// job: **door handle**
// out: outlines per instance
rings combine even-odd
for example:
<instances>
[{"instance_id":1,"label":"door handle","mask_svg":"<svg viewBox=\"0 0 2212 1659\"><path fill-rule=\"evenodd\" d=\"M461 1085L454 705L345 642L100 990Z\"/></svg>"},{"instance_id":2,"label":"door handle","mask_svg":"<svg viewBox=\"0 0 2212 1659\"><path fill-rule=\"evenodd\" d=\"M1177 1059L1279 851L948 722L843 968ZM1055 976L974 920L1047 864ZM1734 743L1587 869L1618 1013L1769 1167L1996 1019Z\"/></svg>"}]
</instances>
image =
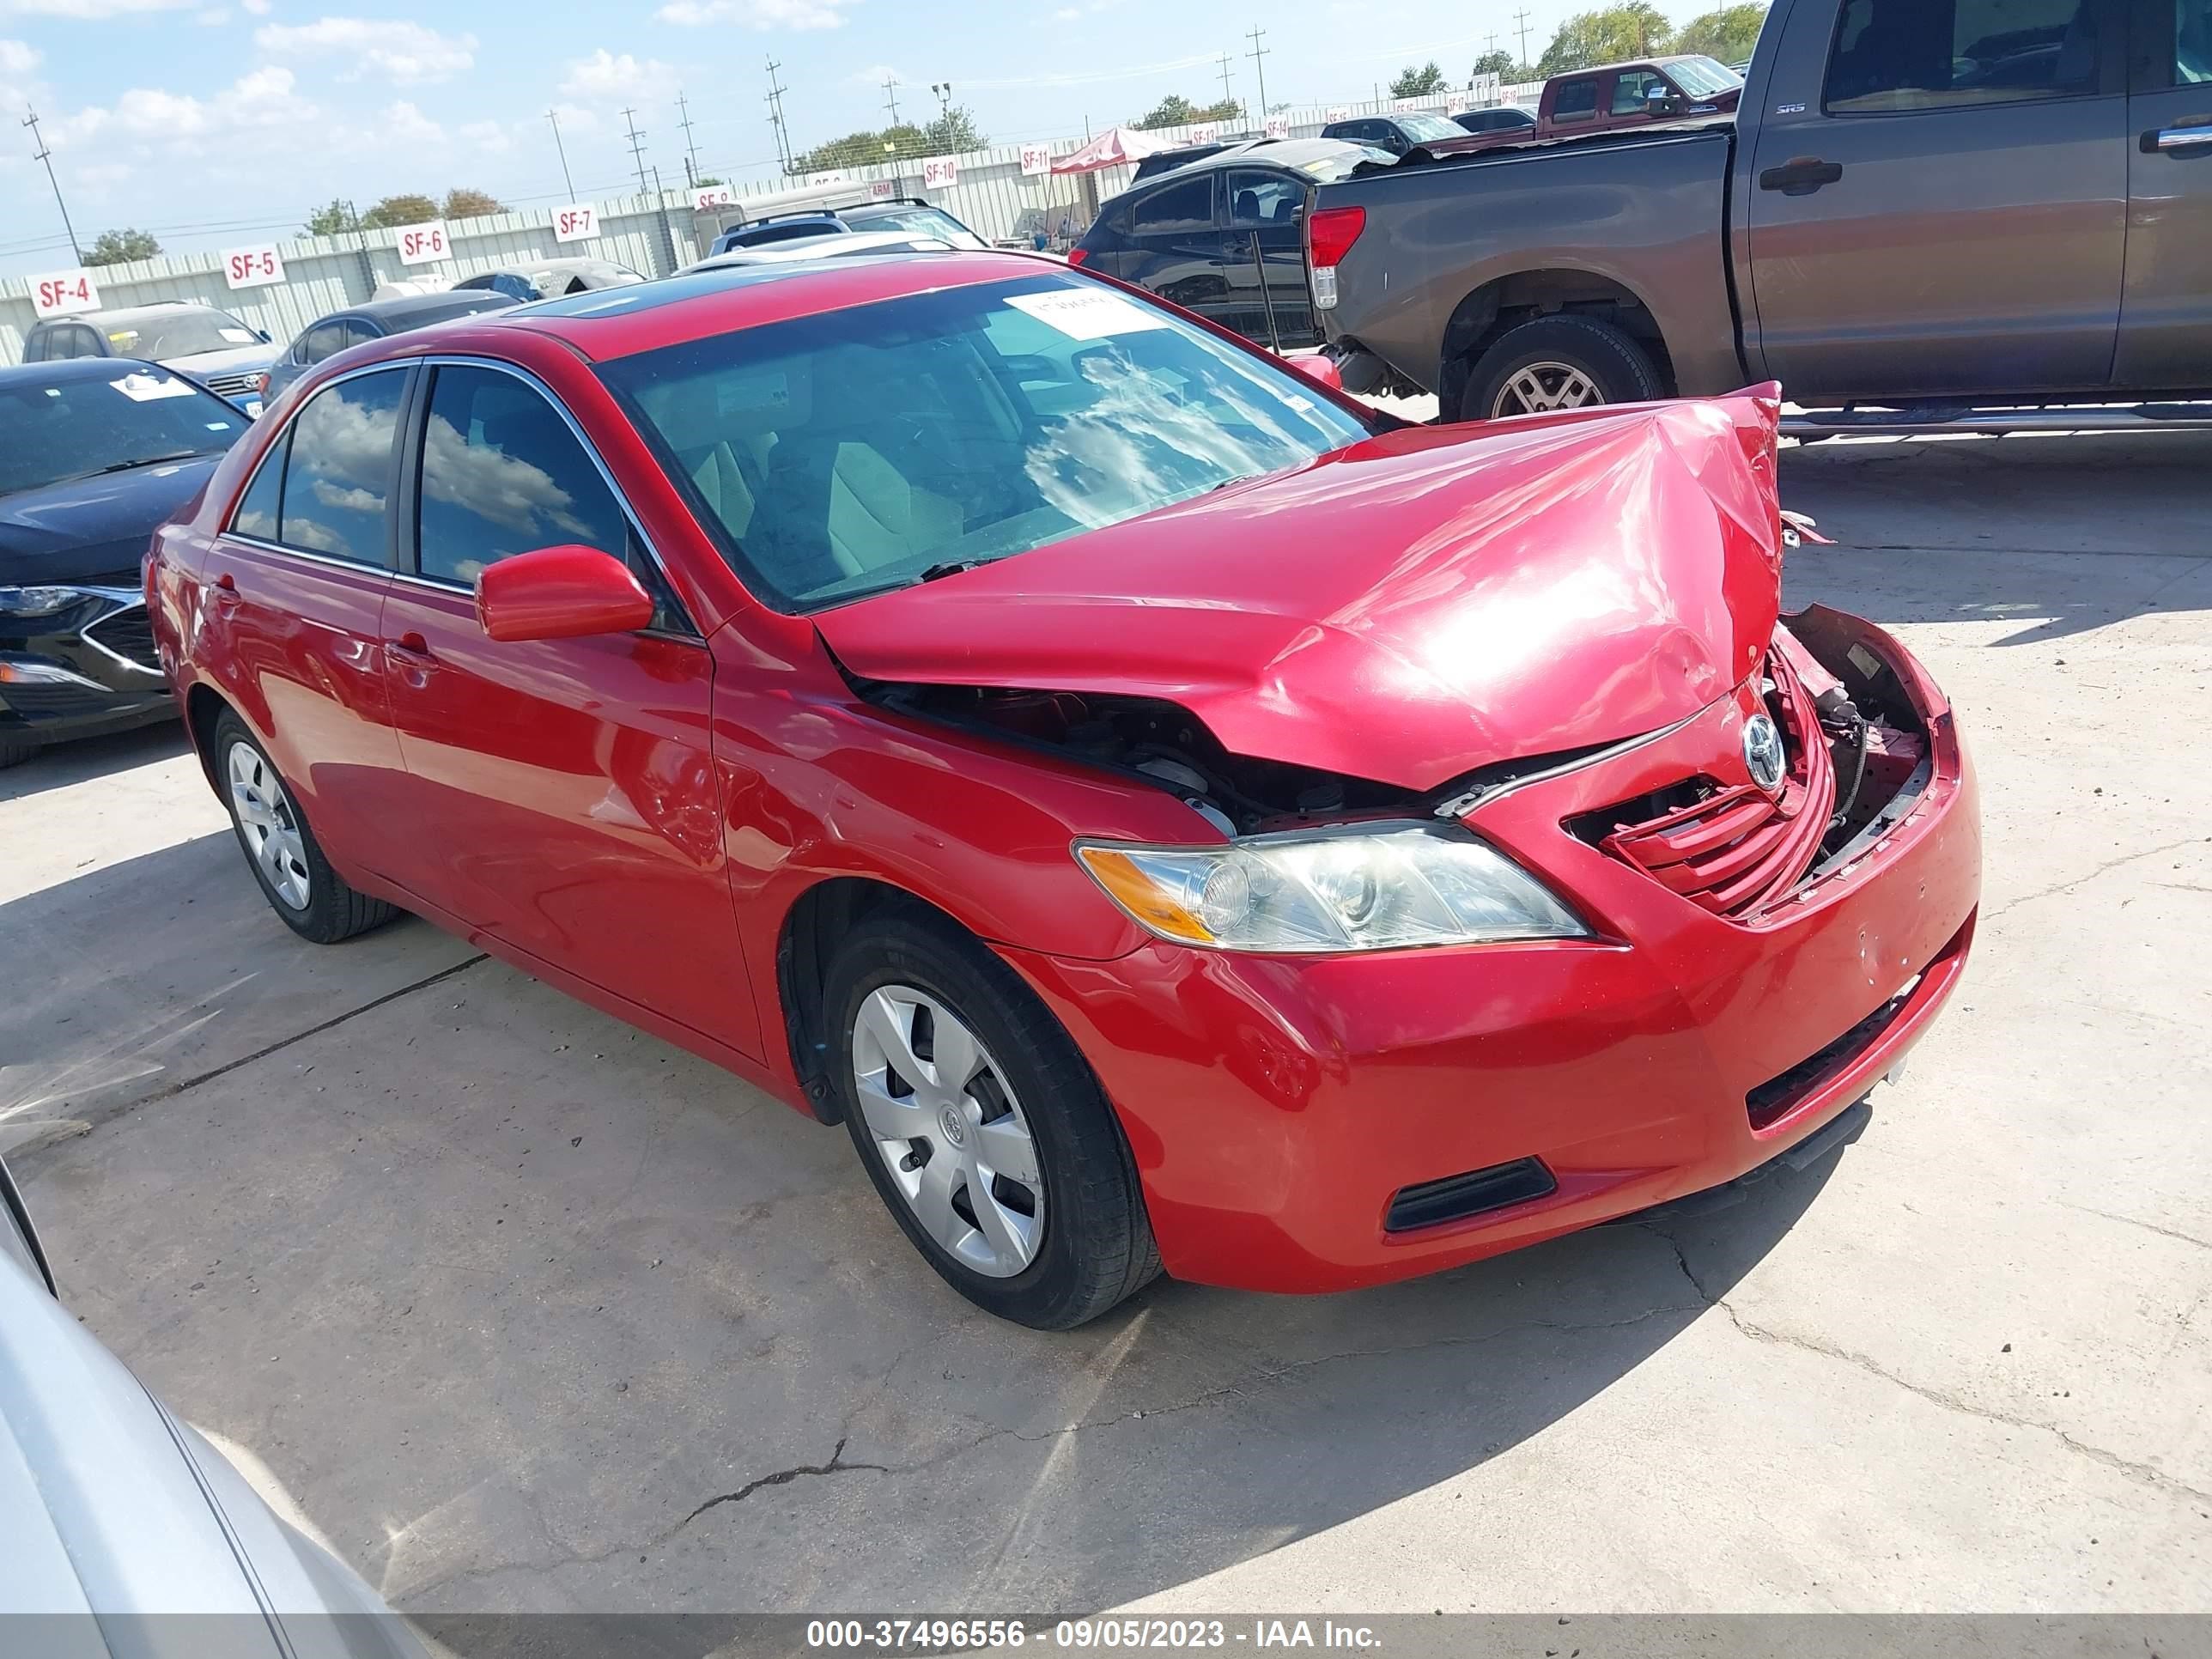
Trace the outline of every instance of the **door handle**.
<instances>
[{"instance_id":1,"label":"door handle","mask_svg":"<svg viewBox=\"0 0 2212 1659\"><path fill-rule=\"evenodd\" d=\"M386 643L386 652L396 666L415 676L424 675L439 666L425 637L421 633L410 631Z\"/></svg>"},{"instance_id":2,"label":"door handle","mask_svg":"<svg viewBox=\"0 0 2212 1659\"><path fill-rule=\"evenodd\" d=\"M1826 161L1815 157L1797 157L1784 164L1764 171L1758 176L1760 189L1795 196L1808 195L1826 185L1841 181L1844 170L1841 164Z\"/></svg>"},{"instance_id":3,"label":"door handle","mask_svg":"<svg viewBox=\"0 0 2212 1659\"><path fill-rule=\"evenodd\" d=\"M228 572L219 574L211 586L210 600L216 609L227 612L235 609L243 601L237 591L234 578Z\"/></svg>"},{"instance_id":4,"label":"door handle","mask_svg":"<svg viewBox=\"0 0 2212 1659\"><path fill-rule=\"evenodd\" d=\"M2184 125L2150 130L2141 134L2140 147L2145 154L2166 153L2183 155L2212 154L2212 124Z\"/></svg>"}]
</instances>

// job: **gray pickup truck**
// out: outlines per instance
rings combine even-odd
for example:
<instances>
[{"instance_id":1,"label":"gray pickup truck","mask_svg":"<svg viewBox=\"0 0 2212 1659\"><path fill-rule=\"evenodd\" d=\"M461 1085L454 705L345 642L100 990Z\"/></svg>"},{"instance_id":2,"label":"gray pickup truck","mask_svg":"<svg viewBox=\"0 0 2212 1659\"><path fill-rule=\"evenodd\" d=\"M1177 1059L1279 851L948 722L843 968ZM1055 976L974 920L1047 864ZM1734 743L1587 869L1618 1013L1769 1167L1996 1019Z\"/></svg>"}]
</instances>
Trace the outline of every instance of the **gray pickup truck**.
<instances>
[{"instance_id":1,"label":"gray pickup truck","mask_svg":"<svg viewBox=\"0 0 2212 1659\"><path fill-rule=\"evenodd\" d=\"M1378 166L1316 190L1306 221L1315 303L1348 388L1407 383L1439 396L1443 419L1476 419L1676 393L1705 395L1772 378L1798 405L1834 413L1817 424L1990 427L1965 413L2003 405L2133 402L2136 418L2182 418L2185 399L2212 396L2212 0L1774 0L1735 118Z\"/></svg>"}]
</instances>

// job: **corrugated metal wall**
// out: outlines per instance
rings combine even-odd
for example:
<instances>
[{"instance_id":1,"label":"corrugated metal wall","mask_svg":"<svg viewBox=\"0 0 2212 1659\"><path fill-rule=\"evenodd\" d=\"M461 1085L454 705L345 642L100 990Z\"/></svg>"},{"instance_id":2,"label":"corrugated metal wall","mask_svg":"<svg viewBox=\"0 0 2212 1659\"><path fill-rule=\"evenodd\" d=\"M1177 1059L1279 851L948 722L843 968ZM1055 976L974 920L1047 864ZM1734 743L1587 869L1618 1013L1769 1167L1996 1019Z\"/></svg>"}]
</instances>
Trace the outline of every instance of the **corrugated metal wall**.
<instances>
[{"instance_id":1,"label":"corrugated metal wall","mask_svg":"<svg viewBox=\"0 0 2212 1659\"><path fill-rule=\"evenodd\" d=\"M94 273L103 308L185 300L218 306L285 343L320 315L370 297L379 282L431 275L460 276L541 258L585 255L616 260L653 276L667 274L698 258L702 238L695 228L687 196L672 192L599 202L602 234L592 241L561 246L553 240L550 210L447 222L455 255L449 264L407 267L398 259L398 231L381 230L335 238L307 238L278 245L287 278L281 285L229 290L216 252L101 267ZM1085 178L1022 174L1020 146L1004 146L948 158L957 173L950 185L926 189L919 161L850 169L854 183L888 179L898 194L928 198L989 240L1025 237L1039 225L1050 235L1066 223L1079 235L1097 204L1128 186L1130 169L1110 169ZM1315 136L1327 121L1411 108L1453 113L1471 101L1462 94L1421 100L1357 103L1281 112L1293 137ZM0 278L0 362L20 362L23 333L35 319L27 278ZM738 200L791 190L799 180L778 177L736 186ZM1534 102L1538 85L1503 88L1501 100ZM1049 143L1054 156L1072 153L1087 140L1072 137ZM1158 136L1188 143L1190 129L1169 129Z\"/></svg>"}]
</instances>

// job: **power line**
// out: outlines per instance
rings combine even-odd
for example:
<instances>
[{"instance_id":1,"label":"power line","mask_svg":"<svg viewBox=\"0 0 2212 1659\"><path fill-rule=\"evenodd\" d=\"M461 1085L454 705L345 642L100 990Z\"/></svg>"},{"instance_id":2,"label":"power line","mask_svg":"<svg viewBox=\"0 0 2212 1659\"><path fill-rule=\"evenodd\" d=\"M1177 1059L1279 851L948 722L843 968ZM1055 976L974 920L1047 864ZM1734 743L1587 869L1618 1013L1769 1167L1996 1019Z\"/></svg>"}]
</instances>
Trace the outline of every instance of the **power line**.
<instances>
[{"instance_id":1,"label":"power line","mask_svg":"<svg viewBox=\"0 0 2212 1659\"><path fill-rule=\"evenodd\" d=\"M890 125L895 127L900 125L896 96L896 82L894 76L886 73L883 84L886 94L886 106L890 117Z\"/></svg>"},{"instance_id":2,"label":"power line","mask_svg":"<svg viewBox=\"0 0 2212 1659\"><path fill-rule=\"evenodd\" d=\"M79 246L52 162L50 148L44 142L35 109L27 105L27 119L21 124L30 130L34 139L34 159L45 163L73 253L79 266L83 265L83 255Z\"/></svg>"},{"instance_id":3,"label":"power line","mask_svg":"<svg viewBox=\"0 0 2212 1659\"><path fill-rule=\"evenodd\" d=\"M574 200L574 189L565 155L565 149L562 139L556 112L550 107L547 112L552 128L564 180L571 200Z\"/></svg>"},{"instance_id":4,"label":"power line","mask_svg":"<svg viewBox=\"0 0 2212 1659\"><path fill-rule=\"evenodd\" d=\"M1529 12L1524 9L1516 14L1516 22L1519 35L1521 50L1520 58L1522 66L1525 67L1529 62L1528 38Z\"/></svg>"},{"instance_id":5,"label":"power line","mask_svg":"<svg viewBox=\"0 0 2212 1659\"><path fill-rule=\"evenodd\" d=\"M692 123L688 114L688 103L680 88L677 102L679 111L679 125L684 132L686 149L687 180L696 189L699 176L696 143L691 137Z\"/></svg>"},{"instance_id":6,"label":"power line","mask_svg":"<svg viewBox=\"0 0 2212 1659\"><path fill-rule=\"evenodd\" d=\"M1231 55L1224 50L1218 58L1219 70L1223 86L1223 101L1225 106L1234 100L1231 89Z\"/></svg>"},{"instance_id":7,"label":"power line","mask_svg":"<svg viewBox=\"0 0 2212 1659\"><path fill-rule=\"evenodd\" d=\"M1263 59L1269 51L1261 45L1266 31L1256 25L1248 36L1253 42L1253 48L1249 55L1255 63L1258 85L1260 112L1263 124L1268 112L1268 106L1265 88Z\"/></svg>"},{"instance_id":8,"label":"power line","mask_svg":"<svg viewBox=\"0 0 2212 1659\"><path fill-rule=\"evenodd\" d=\"M635 109L626 108L622 112L628 125L630 145L637 173L639 193L644 196L648 191L646 164L643 160L642 133L635 126Z\"/></svg>"},{"instance_id":9,"label":"power line","mask_svg":"<svg viewBox=\"0 0 2212 1659\"><path fill-rule=\"evenodd\" d=\"M777 75L781 66L771 56L766 61L770 89L766 100L770 110L769 119L775 132L780 165L787 175L793 171L793 157L781 100L785 88L778 82Z\"/></svg>"}]
</instances>

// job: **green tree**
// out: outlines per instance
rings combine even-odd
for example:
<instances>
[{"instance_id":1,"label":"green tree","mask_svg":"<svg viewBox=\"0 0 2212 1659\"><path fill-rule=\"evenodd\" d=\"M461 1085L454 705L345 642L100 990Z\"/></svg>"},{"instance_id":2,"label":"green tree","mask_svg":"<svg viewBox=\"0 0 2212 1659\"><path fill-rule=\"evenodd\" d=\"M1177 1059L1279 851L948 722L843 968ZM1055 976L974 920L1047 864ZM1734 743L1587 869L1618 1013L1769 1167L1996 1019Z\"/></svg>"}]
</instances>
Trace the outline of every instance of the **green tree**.
<instances>
[{"instance_id":1,"label":"green tree","mask_svg":"<svg viewBox=\"0 0 2212 1659\"><path fill-rule=\"evenodd\" d=\"M953 105L923 129L925 143L936 154L954 154L983 149L988 144L988 136L979 126L969 107Z\"/></svg>"},{"instance_id":2,"label":"green tree","mask_svg":"<svg viewBox=\"0 0 2212 1659\"><path fill-rule=\"evenodd\" d=\"M1170 94L1146 113L1133 119L1130 125L1140 130L1154 130L1192 124L1200 118L1199 110L1189 100L1180 94Z\"/></svg>"},{"instance_id":3,"label":"green tree","mask_svg":"<svg viewBox=\"0 0 2212 1659\"><path fill-rule=\"evenodd\" d=\"M439 205L434 198L422 194L399 194L384 198L374 204L361 219L362 227L370 228L390 228L431 222L439 218Z\"/></svg>"},{"instance_id":4,"label":"green tree","mask_svg":"<svg viewBox=\"0 0 2212 1659\"><path fill-rule=\"evenodd\" d=\"M823 172L936 153L929 147L923 128L903 122L884 129L857 131L815 148L794 158L792 171L798 173Z\"/></svg>"},{"instance_id":5,"label":"green tree","mask_svg":"<svg viewBox=\"0 0 2212 1659\"><path fill-rule=\"evenodd\" d=\"M303 227L303 234L311 236L335 236L358 229L359 225L349 204L342 199L333 198L330 203L310 216Z\"/></svg>"},{"instance_id":6,"label":"green tree","mask_svg":"<svg viewBox=\"0 0 2212 1659\"><path fill-rule=\"evenodd\" d=\"M1654 55L1669 51L1673 37L1672 27L1651 0L1631 0L1576 15L1563 23L1536 66L1540 75L1546 77L1600 64Z\"/></svg>"},{"instance_id":7,"label":"green tree","mask_svg":"<svg viewBox=\"0 0 2212 1659\"><path fill-rule=\"evenodd\" d=\"M83 257L87 266L105 266L157 257L162 252L158 240L149 231L128 228L103 231Z\"/></svg>"},{"instance_id":8,"label":"green tree","mask_svg":"<svg viewBox=\"0 0 2212 1659\"><path fill-rule=\"evenodd\" d=\"M1486 52L1476 59L1472 72L1474 77L1494 73L1509 83L1522 78L1522 67L1510 52L1500 49Z\"/></svg>"},{"instance_id":9,"label":"green tree","mask_svg":"<svg viewBox=\"0 0 2212 1659\"><path fill-rule=\"evenodd\" d=\"M502 214L509 210L497 198L483 191L466 187L457 187L448 191L443 204L442 216L450 219L473 218Z\"/></svg>"},{"instance_id":10,"label":"green tree","mask_svg":"<svg viewBox=\"0 0 2212 1659\"><path fill-rule=\"evenodd\" d=\"M1393 98L1422 97L1440 94L1446 90L1445 77L1437 62L1432 60L1421 66L1409 65L1401 71L1389 85Z\"/></svg>"},{"instance_id":11,"label":"green tree","mask_svg":"<svg viewBox=\"0 0 2212 1659\"><path fill-rule=\"evenodd\" d=\"M1703 53L1729 65L1747 60L1753 54L1768 10L1764 0L1751 0L1747 3L1727 5L1692 19L1681 28L1674 41L1675 52Z\"/></svg>"}]
</instances>

